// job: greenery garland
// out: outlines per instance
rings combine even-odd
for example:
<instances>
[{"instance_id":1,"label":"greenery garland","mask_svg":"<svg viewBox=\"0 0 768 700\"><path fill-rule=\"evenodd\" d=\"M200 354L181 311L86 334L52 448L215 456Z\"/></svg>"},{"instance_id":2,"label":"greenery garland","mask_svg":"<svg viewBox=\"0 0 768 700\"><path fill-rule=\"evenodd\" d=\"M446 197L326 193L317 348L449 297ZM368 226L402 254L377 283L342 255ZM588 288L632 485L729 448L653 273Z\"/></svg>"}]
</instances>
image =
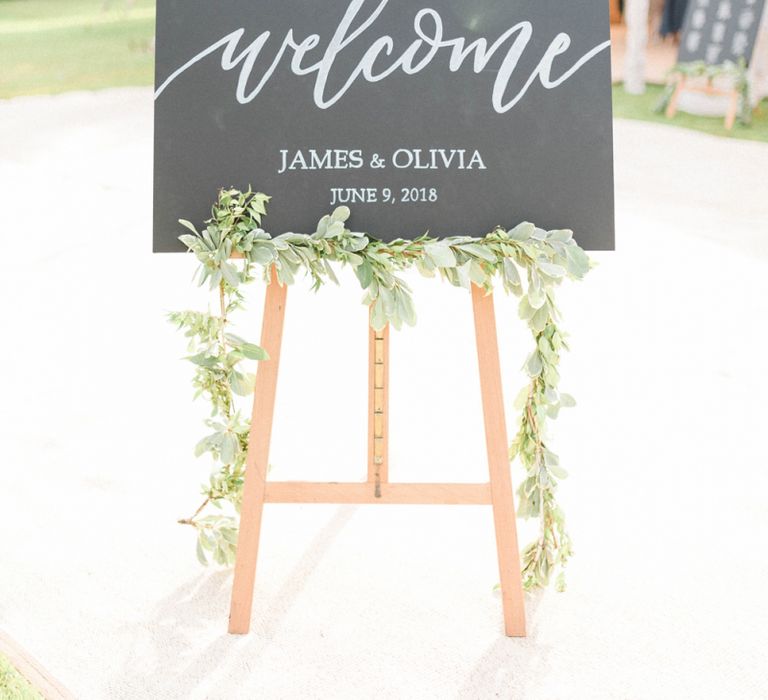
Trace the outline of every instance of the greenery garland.
<instances>
[{"instance_id":1,"label":"greenery garland","mask_svg":"<svg viewBox=\"0 0 768 700\"><path fill-rule=\"evenodd\" d=\"M519 296L519 315L529 326L535 345L523 365L531 381L514 402L520 413L519 429L510 449L510 459L518 457L527 473L519 488L518 516L540 518L539 536L522 552L524 587L546 586L555 570L563 568L572 552L563 513L556 500L557 482L567 475L547 443L546 426L561 408L576 405L572 397L558 390L560 354L567 347L553 293L564 278L581 279L590 268L590 260L567 230L546 231L526 222L510 230L498 228L481 238L462 236L438 239L425 235L415 239L384 242L345 227L351 211L344 206L321 218L313 234L286 233L273 237L260 227L270 198L262 193L221 190L205 228L199 232L188 220L179 222L191 231L179 238L200 262L198 284L207 284L217 297L218 313L191 311L172 313L169 317L189 338L189 360L195 365L194 388L211 403L210 433L197 443L195 455L208 454L217 465L202 491L205 499L193 515L178 522L197 528L197 556L204 565L211 559L222 566L233 564L247 448L249 421L236 409L235 396L246 396L253 391L254 376L243 368L247 360L268 360L265 350L228 331L231 315L244 307L243 286L255 279L254 267L260 266L267 281L274 266L280 284L292 284L301 269L311 277L315 290L329 281L338 282L331 262L351 267L365 293L364 304L371 306L371 325L378 330L390 322L397 330L404 324L414 325L416 317L410 289L397 273L414 266L425 276L439 275L453 285L468 288L473 282L490 292L498 276L505 290ZM234 506L234 514L221 511L226 502ZM565 587L561 571L557 579L558 590Z\"/></svg>"},{"instance_id":2,"label":"greenery garland","mask_svg":"<svg viewBox=\"0 0 768 700\"><path fill-rule=\"evenodd\" d=\"M678 81L682 78L704 78L709 85L717 78L727 78L733 81L735 90L739 93L739 103L737 111L737 121L744 126L750 126L752 118L752 109L746 63L742 57L737 64L729 60L722 64L712 65L702 61L679 63L669 70L667 74L669 78L676 78L668 81L666 86L653 111L659 113L665 112L674 93Z\"/></svg>"}]
</instances>

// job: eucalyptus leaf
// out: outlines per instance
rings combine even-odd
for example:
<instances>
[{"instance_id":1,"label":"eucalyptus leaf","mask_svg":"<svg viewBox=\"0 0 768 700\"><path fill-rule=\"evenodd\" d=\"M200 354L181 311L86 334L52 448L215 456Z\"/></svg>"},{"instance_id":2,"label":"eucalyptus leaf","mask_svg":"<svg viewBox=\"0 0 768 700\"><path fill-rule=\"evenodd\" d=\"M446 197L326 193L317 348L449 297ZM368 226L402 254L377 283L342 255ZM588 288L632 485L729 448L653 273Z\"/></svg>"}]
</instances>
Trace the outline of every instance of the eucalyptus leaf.
<instances>
[{"instance_id":1,"label":"eucalyptus leaf","mask_svg":"<svg viewBox=\"0 0 768 700\"><path fill-rule=\"evenodd\" d=\"M528 296L528 301L532 309L538 310L545 304L546 300L546 294L539 288L535 288L531 287L528 291L527 298Z\"/></svg>"},{"instance_id":2,"label":"eucalyptus leaf","mask_svg":"<svg viewBox=\"0 0 768 700\"><path fill-rule=\"evenodd\" d=\"M235 457L239 450L239 442L236 436L230 432L223 433L221 444L220 457L223 464L230 464L234 461Z\"/></svg>"},{"instance_id":3,"label":"eucalyptus leaf","mask_svg":"<svg viewBox=\"0 0 768 700\"><path fill-rule=\"evenodd\" d=\"M519 241L526 241L531 238L536 228L535 225L529 222L524 222L519 224L514 228L508 231L507 234L512 240Z\"/></svg>"},{"instance_id":4,"label":"eucalyptus leaf","mask_svg":"<svg viewBox=\"0 0 768 700\"><path fill-rule=\"evenodd\" d=\"M236 288L240 283L240 278L237 269L231 263L225 262L221 262L221 271L224 278L230 286Z\"/></svg>"},{"instance_id":5,"label":"eucalyptus leaf","mask_svg":"<svg viewBox=\"0 0 768 700\"><path fill-rule=\"evenodd\" d=\"M339 206L332 212L331 219L335 222L346 222L349 218L351 214L350 209L346 206Z\"/></svg>"},{"instance_id":6,"label":"eucalyptus leaf","mask_svg":"<svg viewBox=\"0 0 768 700\"><path fill-rule=\"evenodd\" d=\"M496 262L496 257L493 252L487 249L480 243L468 243L461 246L461 250L483 260L490 262Z\"/></svg>"},{"instance_id":7,"label":"eucalyptus leaf","mask_svg":"<svg viewBox=\"0 0 768 700\"><path fill-rule=\"evenodd\" d=\"M559 230L555 230L549 231L548 237L550 241L556 241L566 243L572 240L573 236L573 231L566 229L561 229Z\"/></svg>"},{"instance_id":8,"label":"eucalyptus leaf","mask_svg":"<svg viewBox=\"0 0 768 700\"><path fill-rule=\"evenodd\" d=\"M543 366L541 355L538 351L534 351L529 357L525 366L526 371L530 377L536 377L541 373Z\"/></svg>"},{"instance_id":9,"label":"eucalyptus leaf","mask_svg":"<svg viewBox=\"0 0 768 700\"><path fill-rule=\"evenodd\" d=\"M509 258L504 258L503 263L504 274L508 283L514 286L521 286L521 280L516 264Z\"/></svg>"},{"instance_id":10,"label":"eucalyptus leaf","mask_svg":"<svg viewBox=\"0 0 768 700\"><path fill-rule=\"evenodd\" d=\"M457 263L456 258L452 250L447 244L441 242L439 243L431 243L424 246L424 252L434 263L438 267L450 268L455 267Z\"/></svg>"},{"instance_id":11,"label":"eucalyptus leaf","mask_svg":"<svg viewBox=\"0 0 768 700\"><path fill-rule=\"evenodd\" d=\"M184 219L179 219L180 224L194 233L196 237L199 236L198 232L194 225L189 221Z\"/></svg>"},{"instance_id":12,"label":"eucalyptus leaf","mask_svg":"<svg viewBox=\"0 0 768 700\"><path fill-rule=\"evenodd\" d=\"M202 367L210 368L215 367L220 363L220 359L215 356L211 356L202 352L195 355L186 357L186 359Z\"/></svg>"},{"instance_id":13,"label":"eucalyptus leaf","mask_svg":"<svg viewBox=\"0 0 768 700\"><path fill-rule=\"evenodd\" d=\"M362 287L367 288L371 283L373 279L373 270L369 260L364 260L361 264L354 268L355 273Z\"/></svg>"},{"instance_id":14,"label":"eucalyptus leaf","mask_svg":"<svg viewBox=\"0 0 768 700\"><path fill-rule=\"evenodd\" d=\"M247 396L252 393L255 381L255 375L248 373L242 373L234 369L229 376L229 382L233 392L241 396Z\"/></svg>"},{"instance_id":15,"label":"eucalyptus leaf","mask_svg":"<svg viewBox=\"0 0 768 700\"><path fill-rule=\"evenodd\" d=\"M381 330L387 325L387 318L384 309L384 305L380 297L373 304L371 316L371 326L376 330Z\"/></svg>"},{"instance_id":16,"label":"eucalyptus leaf","mask_svg":"<svg viewBox=\"0 0 768 700\"><path fill-rule=\"evenodd\" d=\"M550 317L550 314L548 304L544 304L542 307L535 311L531 319L530 323L533 330L538 333L543 331Z\"/></svg>"},{"instance_id":17,"label":"eucalyptus leaf","mask_svg":"<svg viewBox=\"0 0 768 700\"><path fill-rule=\"evenodd\" d=\"M560 265L555 264L546 262L539 262L538 265L539 270L545 274L553 278L558 279L562 278L566 272L565 268Z\"/></svg>"},{"instance_id":18,"label":"eucalyptus leaf","mask_svg":"<svg viewBox=\"0 0 768 700\"><path fill-rule=\"evenodd\" d=\"M249 256L252 262L261 265L267 265L271 263L275 260L275 255L273 246L270 244L264 243L260 243L253 246L249 252Z\"/></svg>"},{"instance_id":19,"label":"eucalyptus leaf","mask_svg":"<svg viewBox=\"0 0 768 700\"><path fill-rule=\"evenodd\" d=\"M266 350L252 343L244 342L239 347L240 350L246 358L259 361L268 360L269 356Z\"/></svg>"}]
</instances>

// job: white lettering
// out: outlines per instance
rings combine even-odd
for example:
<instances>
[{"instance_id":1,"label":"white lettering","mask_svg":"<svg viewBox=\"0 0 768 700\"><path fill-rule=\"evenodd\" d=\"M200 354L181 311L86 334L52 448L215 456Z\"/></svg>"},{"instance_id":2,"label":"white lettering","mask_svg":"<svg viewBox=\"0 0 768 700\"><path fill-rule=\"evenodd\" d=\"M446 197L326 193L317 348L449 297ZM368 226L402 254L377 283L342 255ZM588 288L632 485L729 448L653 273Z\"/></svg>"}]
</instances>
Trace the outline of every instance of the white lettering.
<instances>
[{"instance_id":1,"label":"white lettering","mask_svg":"<svg viewBox=\"0 0 768 700\"><path fill-rule=\"evenodd\" d=\"M452 72L458 72L472 55L472 68L476 75L486 70L496 55L507 47L497 71L492 90L491 103L497 113L505 113L517 104L536 80L546 89L554 89L571 77L586 63L610 46L609 40L599 44L577 59L556 78L552 78L553 61L567 52L571 44L571 37L563 32L555 36L532 72L515 94L505 100L513 76L533 34L532 22L520 21L502 33L489 47L487 38L479 38L468 44L465 36L445 40L443 22L439 12L429 8L419 9L414 18L413 27L417 38L389 65L384 65L396 54L395 42L391 36L383 35L373 40L342 86L332 95L326 94L329 79L334 69L336 57L371 28L387 6L389 0L380 0L374 9L361 22L358 17L369 0L352 0L318 61L304 66L307 56L321 45L321 36L312 33L301 41L296 40L293 29L289 29L273 58L265 61L266 67L260 76L254 75L257 63L271 38L271 32L267 30L258 35L254 41L238 53L238 48L246 30L241 28L231 32L200 52L176 70L162 82L155 92L155 100L178 78L198 62L222 48L220 63L223 71L239 69L235 98L242 105L254 100L272 77L286 54L290 53L290 71L297 76L316 74L313 91L314 104L321 109L327 109L337 103L359 78L371 83L379 82L399 70L408 75L415 75L431 64L442 50L448 50L447 67ZM722 14L724 6L730 7L728 0L721 0L719 9ZM252 77L257 80L255 86L248 92L248 85Z\"/></svg>"}]
</instances>

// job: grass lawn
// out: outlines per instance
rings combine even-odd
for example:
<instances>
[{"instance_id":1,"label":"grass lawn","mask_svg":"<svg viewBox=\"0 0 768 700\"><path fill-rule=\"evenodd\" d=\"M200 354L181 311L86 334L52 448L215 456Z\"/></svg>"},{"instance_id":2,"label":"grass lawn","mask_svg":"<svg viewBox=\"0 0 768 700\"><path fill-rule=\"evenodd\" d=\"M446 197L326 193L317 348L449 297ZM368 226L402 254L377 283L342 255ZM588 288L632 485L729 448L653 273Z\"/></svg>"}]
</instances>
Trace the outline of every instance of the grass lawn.
<instances>
[{"instance_id":1,"label":"grass lawn","mask_svg":"<svg viewBox=\"0 0 768 700\"><path fill-rule=\"evenodd\" d=\"M31 687L29 683L22 677L4 656L0 655L0 697L3 700L43 700L43 696Z\"/></svg>"},{"instance_id":2,"label":"grass lawn","mask_svg":"<svg viewBox=\"0 0 768 700\"><path fill-rule=\"evenodd\" d=\"M622 85L613 85L613 105L615 117L640 120L697 130L717 136L768 142L768 99L762 101L760 108L753 116L752 124L747 128L736 123L731 131L725 130L723 117L703 117L680 112L672 119L668 119L662 114L657 114L653 111L663 92L663 86L649 84L644 95L630 95L625 92Z\"/></svg>"},{"instance_id":3,"label":"grass lawn","mask_svg":"<svg viewBox=\"0 0 768 700\"><path fill-rule=\"evenodd\" d=\"M153 79L154 0L0 0L0 99L21 95L61 93L65 91L151 84Z\"/></svg>"}]
</instances>

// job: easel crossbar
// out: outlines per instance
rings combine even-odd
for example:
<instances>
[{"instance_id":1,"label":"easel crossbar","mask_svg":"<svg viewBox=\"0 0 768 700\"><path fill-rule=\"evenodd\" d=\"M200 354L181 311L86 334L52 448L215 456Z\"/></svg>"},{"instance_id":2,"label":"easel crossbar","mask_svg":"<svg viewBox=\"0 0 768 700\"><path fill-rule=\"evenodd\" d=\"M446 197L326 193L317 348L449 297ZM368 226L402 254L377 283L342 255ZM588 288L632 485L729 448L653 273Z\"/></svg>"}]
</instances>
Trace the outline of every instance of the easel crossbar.
<instances>
[{"instance_id":1,"label":"easel crossbar","mask_svg":"<svg viewBox=\"0 0 768 700\"><path fill-rule=\"evenodd\" d=\"M400 504L447 505L492 505L490 483L381 483L375 491L370 483L340 482L266 481L265 503L316 503L339 504Z\"/></svg>"}]
</instances>

